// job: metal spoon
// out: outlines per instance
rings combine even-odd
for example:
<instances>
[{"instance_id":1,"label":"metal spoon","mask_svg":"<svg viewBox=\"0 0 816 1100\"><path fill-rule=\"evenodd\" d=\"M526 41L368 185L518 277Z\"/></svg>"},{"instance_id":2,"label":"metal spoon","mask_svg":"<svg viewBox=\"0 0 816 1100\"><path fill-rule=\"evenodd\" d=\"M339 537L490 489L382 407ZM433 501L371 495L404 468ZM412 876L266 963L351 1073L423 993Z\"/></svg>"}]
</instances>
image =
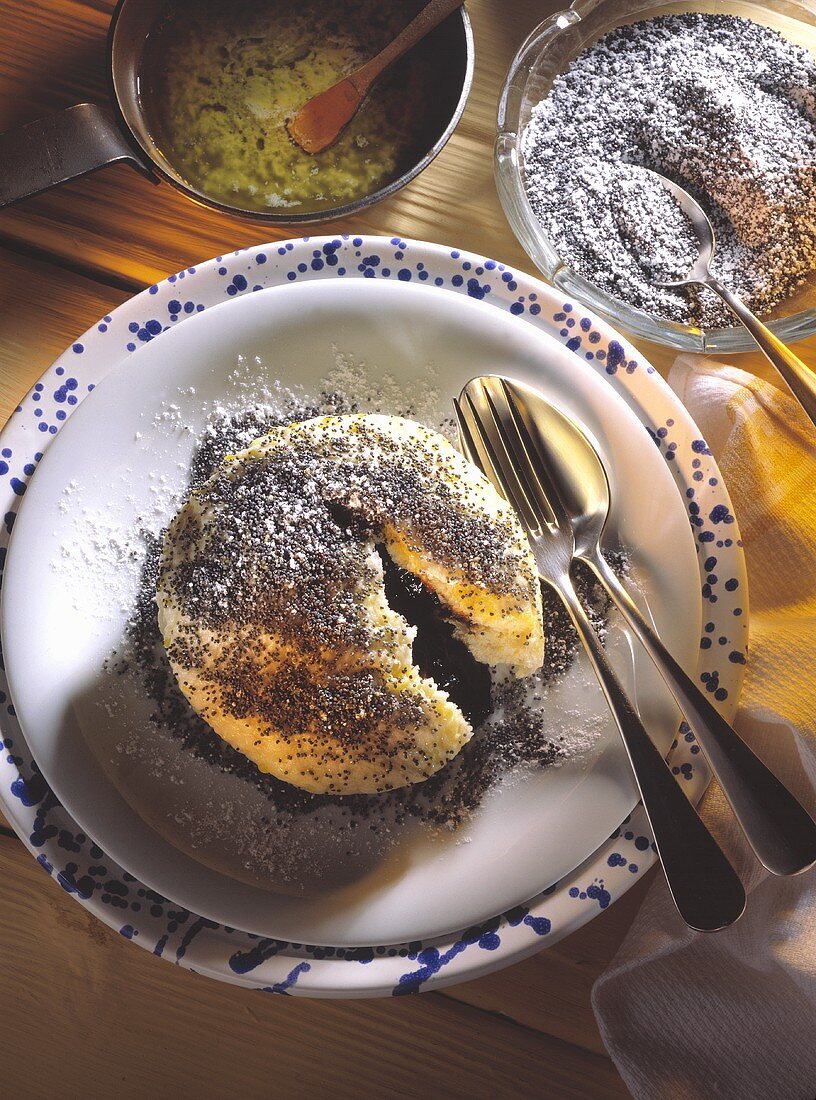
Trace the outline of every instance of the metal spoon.
<instances>
[{"instance_id":1,"label":"metal spoon","mask_svg":"<svg viewBox=\"0 0 816 1100\"><path fill-rule=\"evenodd\" d=\"M535 390L518 382L505 383L534 429L536 440L536 456L564 500L575 539L575 554L593 569L652 659L681 708L755 853L766 868L777 876L802 872L816 862L816 824L798 801L750 749L674 659L640 611L607 562L600 548L611 505L609 481L595 447L583 429Z\"/></svg>"},{"instance_id":2,"label":"metal spoon","mask_svg":"<svg viewBox=\"0 0 816 1100\"><path fill-rule=\"evenodd\" d=\"M687 925L699 931L715 931L734 923L745 909L745 892L741 881L672 774L660 751L655 746L618 678L600 640L575 592L569 570L574 557L574 542L569 516L549 479L536 477L526 423L513 402L513 393L501 378L484 377L472 380L454 403L464 453L480 468L510 503L527 535L541 580L551 586L562 599L593 667L625 746L674 903Z\"/></svg>"},{"instance_id":3,"label":"metal spoon","mask_svg":"<svg viewBox=\"0 0 816 1100\"><path fill-rule=\"evenodd\" d=\"M716 237L710 221L704 210L688 192L661 174L651 172L673 197L691 224L700 248L697 259L685 277L674 282L660 281L656 285L677 289L696 284L707 286L724 301L752 336L767 358L780 374L811 420L816 426L816 374L803 362L752 313L739 297L722 284L710 270L716 247Z\"/></svg>"}]
</instances>

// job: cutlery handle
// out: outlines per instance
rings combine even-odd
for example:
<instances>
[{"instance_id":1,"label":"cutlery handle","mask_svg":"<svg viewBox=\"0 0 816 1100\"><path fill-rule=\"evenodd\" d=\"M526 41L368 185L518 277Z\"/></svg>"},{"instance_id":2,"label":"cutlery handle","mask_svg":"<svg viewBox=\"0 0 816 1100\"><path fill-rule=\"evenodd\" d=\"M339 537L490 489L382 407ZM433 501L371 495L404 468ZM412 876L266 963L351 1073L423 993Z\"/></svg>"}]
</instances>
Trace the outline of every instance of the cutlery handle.
<instances>
[{"instance_id":1,"label":"cutlery handle","mask_svg":"<svg viewBox=\"0 0 816 1100\"><path fill-rule=\"evenodd\" d=\"M422 39L442 21L463 5L463 0L430 0L396 37L390 42L374 57L358 70L353 81L360 92L366 90L382 72Z\"/></svg>"},{"instance_id":2,"label":"cutlery handle","mask_svg":"<svg viewBox=\"0 0 816 1100\"><path fill-rule=\"evenodd\" d=\"M715 931L731 924L739 918L745 908L745 893L740 879L676 781L663 757L652 741L615 673L604 649L581 604L569 578L559 578L557 589L569 613L592 664L619 730L631 764L672 896L679 913L690 927L700 931Z\"/></svg>"},{"instance_id":3,"label":"cutlery handle","mask_svg":"<svg viewBox=\"0 0 816 1100\"><path fill-rule=\"evenodd\" d=\"M791 875L804 871L816 861L816 823L789 791L753 752L707 698L668 651L601 554L599 550L587 560L641 642L669 687L712 768L747 838L763 865L775 875Z\"/></svg>"},{"instance_id":4,"label":"cutlery handle","mask_svg":"<svg viewBox=\"0 0 816 1100\"><path fill-rule=\"evenodd\" d=\"M709 273L704 284L719 295L750 333L767 358L780 374L815 426L816 424L816 373L810 368L748 309L740 298L721 284L717 278Z\"/></svg>"},{"instance_id":5,"label":"cutlery handle","mask_svg":"<svg viewBox=\"0 0 816 1100\"><path fill-rule=\"evenodd\" d=\"M0 134L0 208L116 162L126 161L155 183L160 182L152 172L146 159L135 152L108 109L89 103L81 103Z\"/></svg>"}]
</instances>

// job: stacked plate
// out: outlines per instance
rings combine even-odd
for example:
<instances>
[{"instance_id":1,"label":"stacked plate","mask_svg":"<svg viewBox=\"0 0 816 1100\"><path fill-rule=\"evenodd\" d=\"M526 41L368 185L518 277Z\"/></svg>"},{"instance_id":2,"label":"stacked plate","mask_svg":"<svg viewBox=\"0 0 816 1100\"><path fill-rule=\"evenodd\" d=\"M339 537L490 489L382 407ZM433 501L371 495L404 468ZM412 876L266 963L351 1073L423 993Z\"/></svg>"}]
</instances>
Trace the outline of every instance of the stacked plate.
<instances>
[{"instance_id":1,"label":"stacked plate","mask_svg":"<svg viewBox=\"0 0 816 1100\"><path fill-rule=\"evenodd\" d=\"M748 629L744 562L728 496L705 441L667 385L621 336L556 291L492 261L438 246L392 238L306 238L237 252L177 274L133 298L80 337L48 371L12 417L1 440L7 552L2 614L6 673L0 794L4 812L46 871L99 918L156 954L222 980L305 995L358 996L411 992L473 977L551 944L607 907L652 864L654 855L625 754L580 657L546 694L544 719L568 745L572 734L593 730L592 748L493 789L460 828L443 837L407 825L386 857L349 870L348 881L304 899L272 893L246 873L253 854L236 847L215 865L202 844L178 845L159 819L184 818L193 839L223 781L199 761L180 779L162 768L149 699L110 695L110 664L134 609L140 561L128 534L142 527L159 534L185 490L194 448L214 409L282 390L309 396L335 386L360 408L438 419L450 417L450 400L473 375L500 372L534 385L587 426L599 443L613 488L612 535L626 551L641 598L671 650L704 682L729 717L736 708ZM608 646L649 727L694 799L707 786L708 771L647 659L611 619ZM258 792L234 795L233 811L251 813Z\"/></svg>"}]
</instances>

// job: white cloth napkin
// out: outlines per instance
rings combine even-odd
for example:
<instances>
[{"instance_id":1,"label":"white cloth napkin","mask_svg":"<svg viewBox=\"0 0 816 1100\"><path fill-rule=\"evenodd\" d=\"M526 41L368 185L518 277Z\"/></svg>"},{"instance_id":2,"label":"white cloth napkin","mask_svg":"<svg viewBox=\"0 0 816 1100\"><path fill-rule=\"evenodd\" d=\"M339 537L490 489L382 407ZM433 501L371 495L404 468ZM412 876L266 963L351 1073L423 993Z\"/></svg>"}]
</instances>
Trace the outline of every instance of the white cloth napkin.
<instances>
[{"instance_id":1,"label":"white cloth napkin","mask_svg":"<svg viewBox=\"0 0 816 1100\"><path fill-rule=\"evenodd\" d=\"M691 933L674 911L664 879L656 879L614 961L593 987L593 1006L606 1047L636 1100L812 1100L816 1095L816 870L786 880L770 876L755 862L715 784L703 799L702 814L742 875L748 891L747 911L734 927L715 934ZM812 811L816 806L816 431L788 393L731 366L683 356L672 367L669 382L700 427L718 461L733 501L745 544L751 614L749 659L736 729Z\"/></svg>"}]
</instances>

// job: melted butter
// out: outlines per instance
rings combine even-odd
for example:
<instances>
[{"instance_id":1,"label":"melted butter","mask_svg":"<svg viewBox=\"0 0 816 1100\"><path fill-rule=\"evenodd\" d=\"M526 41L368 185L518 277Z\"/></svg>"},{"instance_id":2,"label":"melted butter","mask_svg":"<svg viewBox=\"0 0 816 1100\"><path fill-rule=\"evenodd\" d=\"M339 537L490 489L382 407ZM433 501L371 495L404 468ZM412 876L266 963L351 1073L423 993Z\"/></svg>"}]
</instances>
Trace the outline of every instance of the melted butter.
<instances>
[{"instance_id":1,"label":"melted butter","mask_svg":"<svg viewBox=\"0 0 816 1100\"><path fill-rule=\"evenodd\" d=\"M144 107L153 138L169 162L193 189L224 203L258 211L305 213L342 205L380 189L408 169L422 151L417 144L432 106L429 99L432 82L428 58L419 50L412 51L383 77L335 146L313 157L303 152L290 138L284 124L301 106L374 55L408 22L418 5L374 0L191 0L171 0L146 42L140 81Z\"/></svg>"}]
</instances>

